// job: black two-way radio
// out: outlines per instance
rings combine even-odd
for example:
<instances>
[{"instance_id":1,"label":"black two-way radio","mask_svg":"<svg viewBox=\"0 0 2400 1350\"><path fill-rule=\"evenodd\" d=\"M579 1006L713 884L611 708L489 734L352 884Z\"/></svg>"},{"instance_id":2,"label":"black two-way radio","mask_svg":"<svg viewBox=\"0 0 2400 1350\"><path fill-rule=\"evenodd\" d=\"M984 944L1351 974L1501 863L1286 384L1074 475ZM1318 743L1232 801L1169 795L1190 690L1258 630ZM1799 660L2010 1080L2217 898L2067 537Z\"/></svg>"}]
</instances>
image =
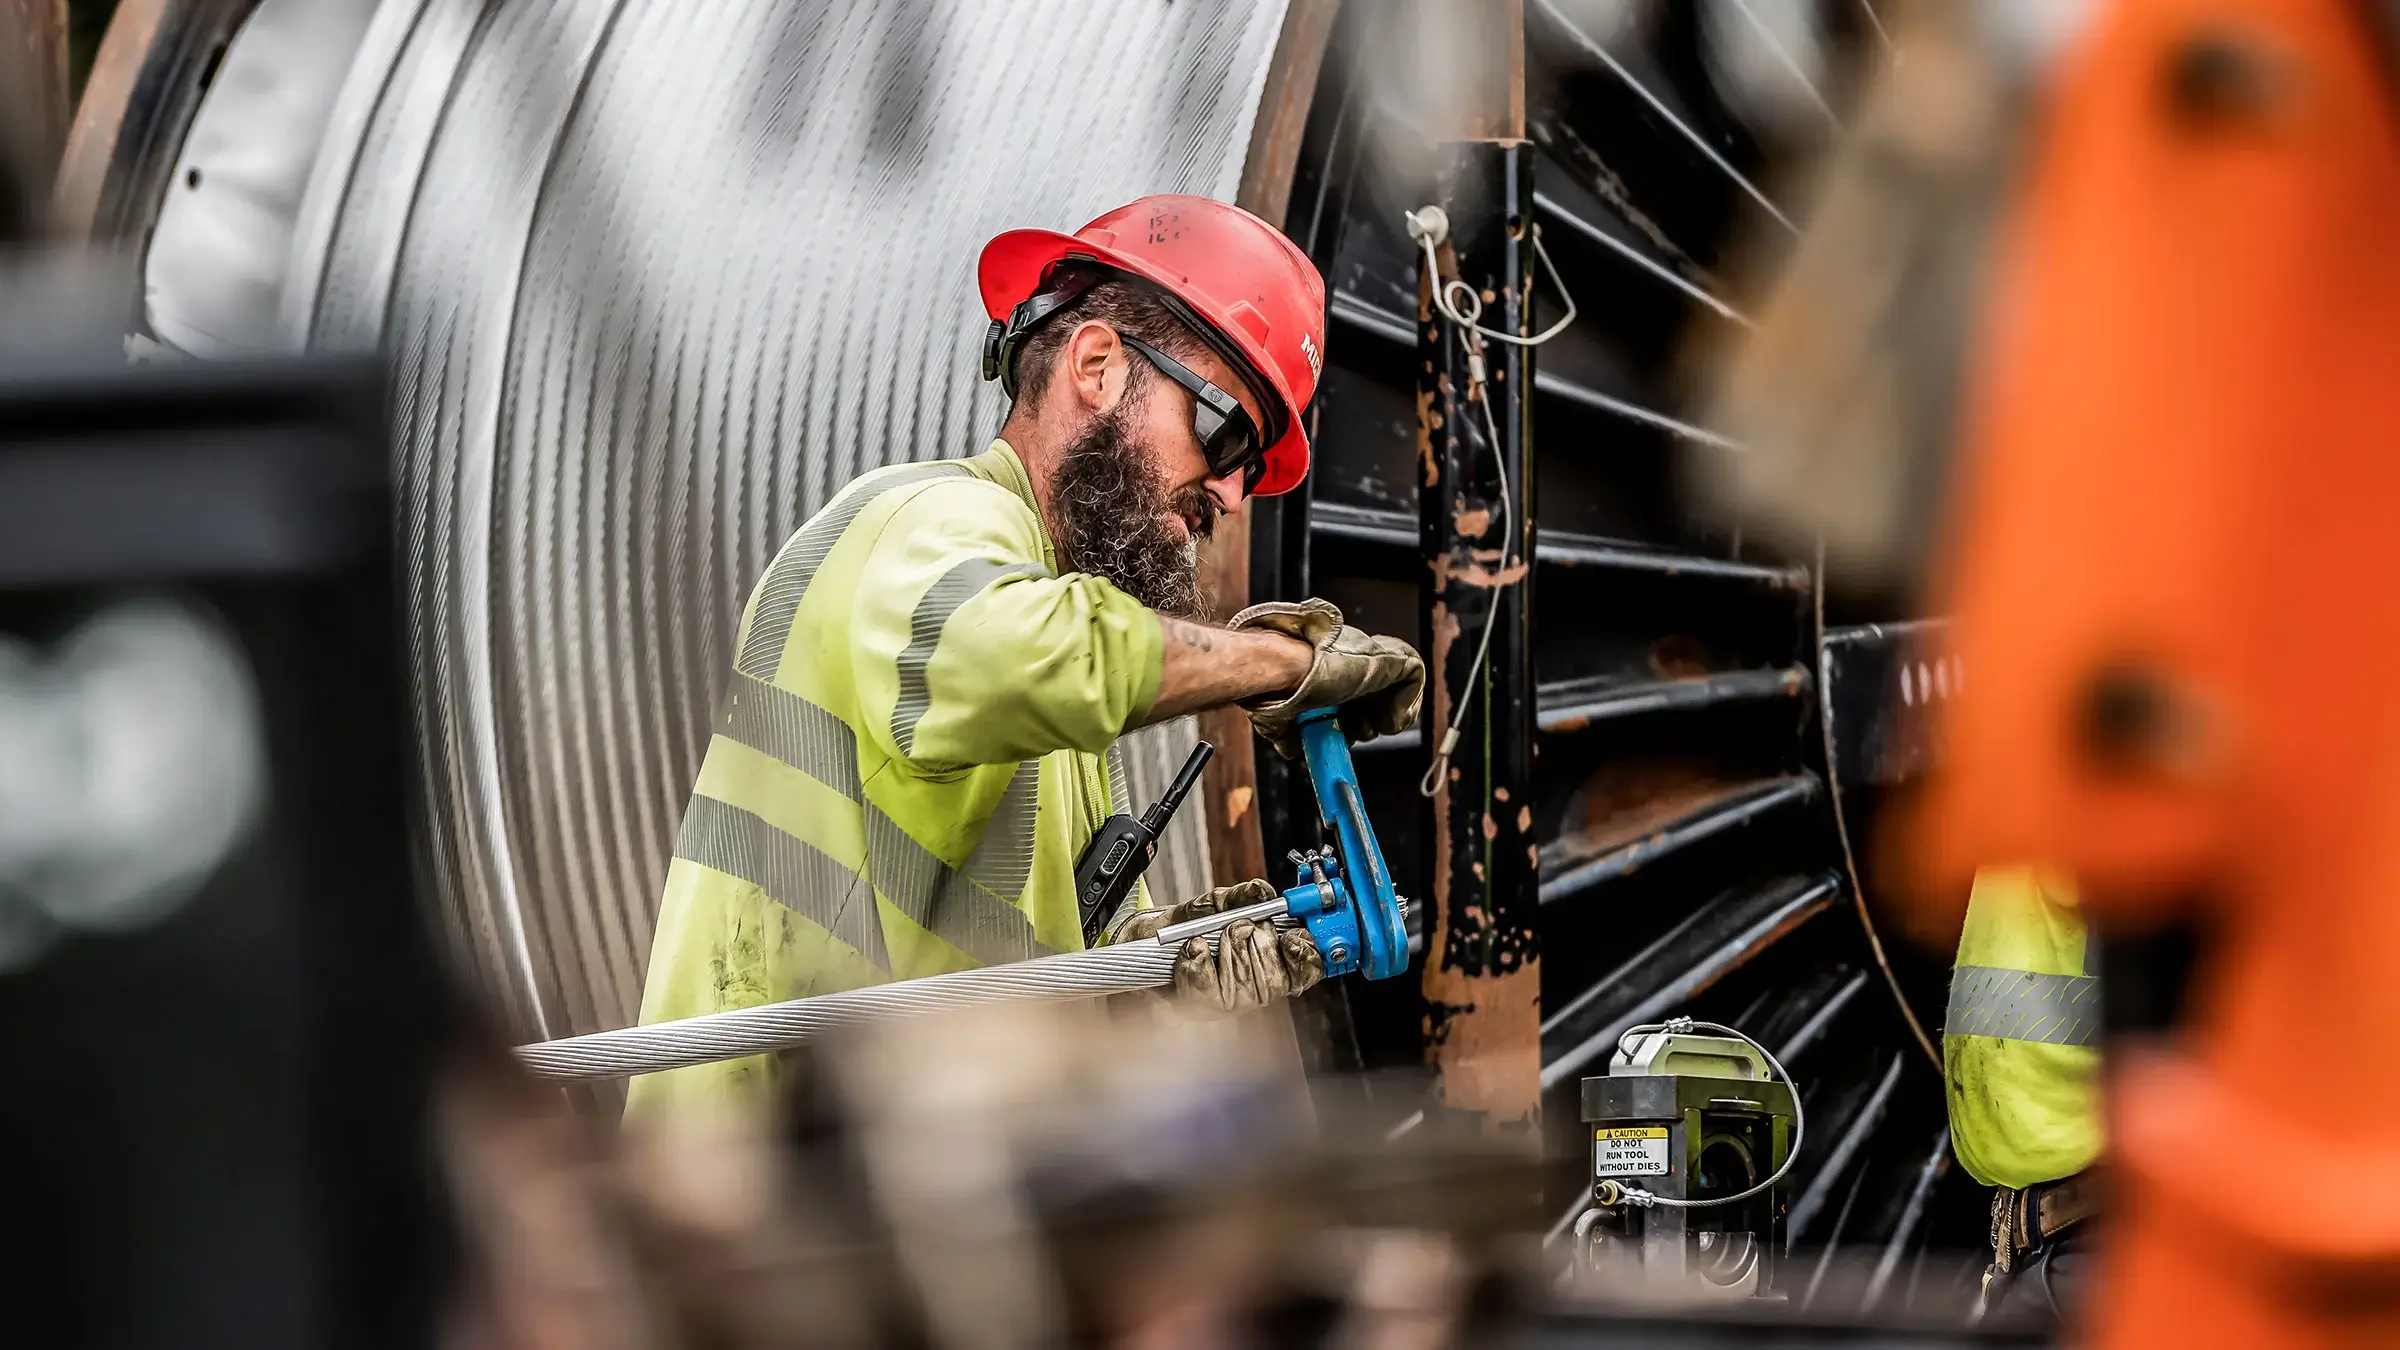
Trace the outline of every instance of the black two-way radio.
<instances>
[{"instance_id":1,"label":"black two-way radio","mask_svg":"<svg viewBox=\"0 0 2400 1350\"><path fill-rule=\"evenodd\" d=\"M1169 787L1139 820L1124 812L1110 816L1090 841L1076 868L1076 884L1083 941L1087 949L1097 943L1102 927L1131 894L1135 883L1155 857L1158 840L1214 753L1212 744L1199 740Z\"/></svg>"}]
</instances>

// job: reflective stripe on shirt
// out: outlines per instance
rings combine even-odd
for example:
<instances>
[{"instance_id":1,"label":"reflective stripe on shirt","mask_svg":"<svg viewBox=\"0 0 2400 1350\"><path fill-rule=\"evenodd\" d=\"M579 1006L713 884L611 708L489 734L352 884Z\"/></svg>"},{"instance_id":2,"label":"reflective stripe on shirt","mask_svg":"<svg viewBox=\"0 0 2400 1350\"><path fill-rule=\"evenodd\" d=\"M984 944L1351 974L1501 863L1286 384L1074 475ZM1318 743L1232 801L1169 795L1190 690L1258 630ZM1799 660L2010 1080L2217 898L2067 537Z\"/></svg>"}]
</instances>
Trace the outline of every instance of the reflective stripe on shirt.
<instances>
[{"instance_id":1,"label":"reflective stripe on shirt","mask_svg":"<svg viewBox=\"0 0 2400 1350\"><path fill-rule=\"evenodd\" d=\"M1025 886L1033 851L1039 764L1021 761L973 854L953 871L917 842L861 791L857 775L855 734L839 718L790 691L737 672L717 733L778 760L842 794L862 808L871 880L896 909L982 964L996 964L1048 953L1013 900ZM785 833L756 815L695 794L691 811L708 817L697 835L689 819L675 855L753 883L782 905L813 919L888 973L890 966L872 904L853 916L850 905L830 906L822 896L858 894L858 875L804 841ZM728 812L739 812L740 826L721 824Z\"/></svg>"},{"instance_id":2,"label":"reflective stripe on shirt","mask_svg":"<svg viewBox=\"0 0 2400 1350\"><path fill-rule=\"evenodd\" d=\"M1951 985L1944 1034L1982 1036L2066 1046L2087 1046L2097 1042L2100 1024L2100 983L2097 977L2056 975L1992 967L1962 965L1955 969Z\"/></svg>"}]
</instances>

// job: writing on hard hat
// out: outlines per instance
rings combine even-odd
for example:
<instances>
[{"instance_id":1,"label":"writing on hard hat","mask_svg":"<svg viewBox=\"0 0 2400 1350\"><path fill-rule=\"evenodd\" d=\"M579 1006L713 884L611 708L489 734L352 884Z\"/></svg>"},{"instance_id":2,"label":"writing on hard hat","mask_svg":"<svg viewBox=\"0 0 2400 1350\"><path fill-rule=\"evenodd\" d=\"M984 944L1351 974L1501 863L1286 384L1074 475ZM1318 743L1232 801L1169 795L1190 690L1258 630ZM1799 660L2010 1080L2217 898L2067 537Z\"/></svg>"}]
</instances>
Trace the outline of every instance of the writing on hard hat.
<instances>
[{"instance_id":1,"label":"writing on hard hat","mask_svg":"<svg viewBox=\"0 0 2400 1350\"><path fill-rule=\"evenodd\" d=\"M1300 249L1266 221L1230 204L1199 196L1160 193L1109 211L1071 234L1041 229L1010 230L989 241L978 262L978 290L993 325L984 353L984 376L1015 389L1013 362L1027 335L1086 290L1094 278L1118 273L1153 285L1200 338L1244 378L1266 411L1264 468L1253 490L1258 495L1276 495L1297 486L1308 470L1309 447L1301 416L1317 389L1325 330L1325 292L1322 277Z\"/></svg>"}]
</instances>

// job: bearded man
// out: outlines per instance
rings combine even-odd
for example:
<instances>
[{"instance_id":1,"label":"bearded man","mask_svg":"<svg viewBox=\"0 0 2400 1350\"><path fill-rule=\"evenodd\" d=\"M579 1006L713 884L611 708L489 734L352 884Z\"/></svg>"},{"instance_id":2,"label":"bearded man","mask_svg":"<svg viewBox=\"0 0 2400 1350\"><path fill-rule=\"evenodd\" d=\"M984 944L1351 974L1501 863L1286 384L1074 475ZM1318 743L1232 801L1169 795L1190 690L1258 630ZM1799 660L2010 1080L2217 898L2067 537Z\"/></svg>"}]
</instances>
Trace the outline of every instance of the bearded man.
<instances>
[{"instance_id":1,"label":"bearded man","mask_svg":"<svg viewBox=\"0 0 2400 1350\"><path fill-rule=\"evenodd\" d=\"M1249 495L1287 492L1306 475L1309 448L1300 417L1315 389L1324 337L1324 282L1303 253L1261 219L1207 198L1156 195L1107 213L1076 233L1010 230L985 246L978 281L990 325L983 368L1013 399L998 440L974 459L890 466L861 476L792 536L756 586L737 635L732 680L684 819L665 886L641 1020L668 1020L1081 948L1075 863L1112 808L1110 745L1128 729L1231 704L1244 705L1261 735L1291 756L1300 713L1337 704L1353 737L1398 732L1415 722L1425 669L1408 644L1351 630L1324 600L1254 606L1223 627L1204 622L1197 548ZM1307 935L1244 924L1179 953L1177 995L1224 1010L1261 1006L1321 979L1322 961ZM636 1079L628 1106L753 1096L772 1087L778 1065L761 1056ZM1105 942L1276 894L1257 879L1157 910L1143 893L1110 922Z\"/></svg>"}]
</instances>

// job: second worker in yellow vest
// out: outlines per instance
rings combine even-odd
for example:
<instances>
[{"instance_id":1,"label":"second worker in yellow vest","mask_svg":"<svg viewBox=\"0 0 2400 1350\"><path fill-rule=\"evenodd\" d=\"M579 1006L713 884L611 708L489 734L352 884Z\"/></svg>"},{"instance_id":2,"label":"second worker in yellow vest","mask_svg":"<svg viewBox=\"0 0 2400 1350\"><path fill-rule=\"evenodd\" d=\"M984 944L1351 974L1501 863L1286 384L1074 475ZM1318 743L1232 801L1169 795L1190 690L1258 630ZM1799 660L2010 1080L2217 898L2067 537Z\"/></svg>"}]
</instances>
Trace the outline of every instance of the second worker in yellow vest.
<instances>
[{"instance_id":1,"label":"second worker in yellow vest","mask_svg":"<svg viewBox=\"0 0 2400 1350\"><path fill-rule=\"evenodd\" d=\"M1324 601L1252 607L1224 628L1199 621L1198 543L1249 494L1288 491L1306 472L1309 446L1299 418L1314 391L1324 336L1323 282L1305 256L1263 221L1220 202L1172 196L1142 199L1075 233L1013 230L986 246L978 278L992 326L984 366L1014 400L999 440L976 458L885 467L850 484L790 538L756 586L736 637L731 676L666 879L641 1014L650 1023L1080 948L1073 868L1124 786L1106 753L1124 730L1237 702L1282 750L1300 710L1339 704L1353 738L1396 732L1414 723L1425 671L1408 644L1351 630ZM1306 934L1243 925L1182 953L1177 992L1221 1008L1256 1006L1309 986L1323 967ZM762 1057L635 1079L628 1107L750 1098L772 1086L775 1061ZM1273 894L1254 881L1177 905L1175 919ZM1116 917L1115 935L1152 930L1168 915L1144 907Z\"/></svg>"},{"instance_id":2,"label":"second worker in yellow vest","mask_svg":"<svg viewBox=\"0 0 2400 1350\"><path fill-rule=\"evenodd\" d=\"M1993 1271L1985 1289L2001 1306L2021 1305L2037 1316L2059 1316L2080 1280L2084 1231L2098 1200L2088 1171L2103 1146L2099 1082L2100 986L2075 890L2067 878L2033 867L1985 868L1976 875L1954 968L1942 1041L1952 1149L1969 1174L1995 1191L1992 1215Z\"/></svg>"}]
</instances>

